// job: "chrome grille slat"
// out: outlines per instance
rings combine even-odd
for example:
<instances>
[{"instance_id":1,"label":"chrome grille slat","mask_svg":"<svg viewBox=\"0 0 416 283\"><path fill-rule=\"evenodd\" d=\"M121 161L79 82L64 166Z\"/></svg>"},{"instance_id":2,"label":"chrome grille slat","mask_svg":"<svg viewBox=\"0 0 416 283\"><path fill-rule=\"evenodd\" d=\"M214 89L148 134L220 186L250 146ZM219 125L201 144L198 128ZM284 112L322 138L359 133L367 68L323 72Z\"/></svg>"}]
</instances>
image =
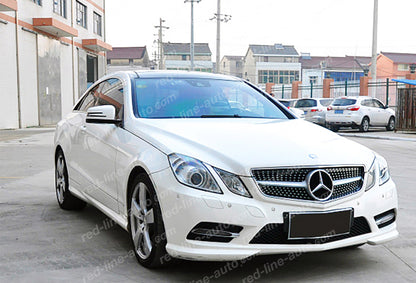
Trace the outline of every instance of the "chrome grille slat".
<instances>
[{"instance_id":1,"label":"chrome grille slat","mask_svg":"<svg viewBox=\"0 0 416 283\"><path fill-rule=\"evenodd\" d=\"M328 167L318 168L314 167L308 168L287 168L265 169L256 169L252 170L253 177L259 186L261 192L265 195L269 197L315 201L308 193L306 179L307 175L313 170L320 169L326 170L331 176L333 180L334 190L332 196L328 201L339 199L356 193L362 189L364 177L364 167L361 166L357 167L350 166L348 167Z\"/></svg>"}]
</instances>

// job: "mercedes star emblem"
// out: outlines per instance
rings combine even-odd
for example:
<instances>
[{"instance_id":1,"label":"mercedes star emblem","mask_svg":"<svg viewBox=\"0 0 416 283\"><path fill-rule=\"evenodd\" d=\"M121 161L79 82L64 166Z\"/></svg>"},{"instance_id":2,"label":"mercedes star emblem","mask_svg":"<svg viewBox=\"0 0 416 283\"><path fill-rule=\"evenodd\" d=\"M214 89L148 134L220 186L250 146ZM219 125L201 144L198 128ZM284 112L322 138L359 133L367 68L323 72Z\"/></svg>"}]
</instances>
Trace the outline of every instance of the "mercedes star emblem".
<instances>
[{"instance_id":1,"label":"mercedes star emblem","mask_svg":"<svg viewBox=\"0 0 416 283\"><path fill-rule=\"evenodd\" d=\"M332 178L327 171L319 169L313 171L308 174L307 179L308 192L311 197L316 200L321 201L326 201L332 196L333 192L333 182Z\"/></svg>"}]
</instances>

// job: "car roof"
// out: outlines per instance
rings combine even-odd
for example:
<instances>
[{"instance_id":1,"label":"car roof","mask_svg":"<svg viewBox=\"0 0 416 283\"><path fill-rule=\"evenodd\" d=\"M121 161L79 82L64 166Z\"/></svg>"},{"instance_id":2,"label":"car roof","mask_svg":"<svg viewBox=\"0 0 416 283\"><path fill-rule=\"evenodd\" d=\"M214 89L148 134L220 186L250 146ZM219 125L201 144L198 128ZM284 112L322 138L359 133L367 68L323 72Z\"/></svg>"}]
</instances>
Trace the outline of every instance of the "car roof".
<instances>
[{"instance_id":1,"label":"car roof","mask_svg":"<svg viewBox=\"0 0 416 283\"><path fill-rule=\"evenodd\" d=\"M136 71L121 71L111 74L114 75L123 75L127 74L131 77L146 78L183 78L210 79L229 80L240 81L243 79L235 77L226 75L209 73L205 72L187 71L165 70L138 70Z\"/></svg>"}]
</instances>

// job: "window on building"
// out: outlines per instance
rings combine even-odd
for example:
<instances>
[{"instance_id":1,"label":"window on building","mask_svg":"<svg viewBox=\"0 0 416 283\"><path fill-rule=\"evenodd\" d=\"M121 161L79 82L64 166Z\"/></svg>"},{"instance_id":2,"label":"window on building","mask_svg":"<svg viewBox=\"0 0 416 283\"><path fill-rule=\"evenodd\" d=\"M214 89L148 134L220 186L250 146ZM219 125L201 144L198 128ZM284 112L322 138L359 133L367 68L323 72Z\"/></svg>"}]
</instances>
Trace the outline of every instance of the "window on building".
<instances>
[{"instance_id":1,"label":"window on building","mask_svg":"<svg viewBox=\"0 0 416 283\"><path fill-rule=\"evenodd\" d=\"M299 79L299 72L297 71L288 71L266 70L260 70L258 73L258 83L263 84L267 83L284 84L290 84L294 81L300 80Z\"/></svg>"},{"instance_id":2,"label":"window on building","mask_svg":"<svg viewBox=\"0 0 416 283\"><path fill-rule=\"evenodd\" d=\"M263 59L264 62L269 62L269 57L268 56L264 56Z\"/></svg>"},{"instance_id":3,"label":"window on building","mask_svg":"<svg viewBox=\"0 0 416 283\"><path fill-rule=\"evenodd\" d=\"M187 60L187 55L182 55L182 60L185 61Z\"/></svg>"},{"instance_id":4,"label":"window on building","mask_svg":"<svg viewBox=\"0 0 416 283\"><path fill-rule=\"evenodd\" d=\"M41 6L42 6L42 0L32 0L33 2Z\"/></svg>"},{"instance_id":5,"label":"window on building","mask_svg":"<svg viewBox=\"0 0 416 283\"><path fill-rule=\"evenodd\" d=\"M66 0L54 0L53 3L53 11L58 14L65 18L67 17L66 14Z\"/></svg>"},{"instance_id":6,"label":"window on building","mask_svg":"<svg viewBox=\"0 0 416 283\"><path fill-rule=\"evenodd\" d=\"M398 64L398 71L409 71L409 64Z\"/></svg>"},{"instance_id":7,"label":"window on building","mask_svg":"<svg viewBox=\"0 0 416 283\"><path fill-rule=\"evenodd\" d=\"M93 14L93 21L94 25L93 29L94 33L101 36L102 34L102 16L95 12Z\"/></svg>"},{"instance_id":8,"label":"window on building","mask_svg":"<svg viewBox=\"0 0 416 283\"><path fill-rule=\"evenodd\" d=\"M76 4L76 13L77 24L85 28L87 28L87 7L83 4L77 1Z\"/></svg>"},{"instance_id":9,"label":"window on building","mask_svg":"<svg viewBox=\"0 0 416 283\"><path fill-rule=\"evenodd\" d=\"M317 84L318 80L318 77L316 76L309 76L309 82L312 84Z\"/></svg>"}]
</instances>

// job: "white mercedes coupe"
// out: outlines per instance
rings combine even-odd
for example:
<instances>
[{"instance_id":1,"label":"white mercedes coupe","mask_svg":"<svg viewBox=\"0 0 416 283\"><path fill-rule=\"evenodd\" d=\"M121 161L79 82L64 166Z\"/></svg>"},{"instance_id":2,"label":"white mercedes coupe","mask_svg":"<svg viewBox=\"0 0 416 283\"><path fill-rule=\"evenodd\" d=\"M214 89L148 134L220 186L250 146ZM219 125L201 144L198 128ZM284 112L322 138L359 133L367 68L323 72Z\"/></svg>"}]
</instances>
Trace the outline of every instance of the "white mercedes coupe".
<instances>
[{"instance_id":1,"label":"white mercedes coupe","mask_svg":"<svg viewBox=\"0 0 416 283\"><path fill-rule=\"evenodd\" d=\"M390 176L386 160L375 152L319 126L298 119L284 106L250 83L240 79L227 76L190 72L132 72L115 73L99 80L88 89L67 117L58 123L55 135L55 165L56 193L59 206L65 210L82 209L87 203L96 207L129 232L136 257L142 266L155 267L168 262L170 258L211 261L239 260L256 255L298 252L314 252L366 244L380 244L398 237L396 222L398 208L396 187Z\"/></svg>"}]
</instances>

